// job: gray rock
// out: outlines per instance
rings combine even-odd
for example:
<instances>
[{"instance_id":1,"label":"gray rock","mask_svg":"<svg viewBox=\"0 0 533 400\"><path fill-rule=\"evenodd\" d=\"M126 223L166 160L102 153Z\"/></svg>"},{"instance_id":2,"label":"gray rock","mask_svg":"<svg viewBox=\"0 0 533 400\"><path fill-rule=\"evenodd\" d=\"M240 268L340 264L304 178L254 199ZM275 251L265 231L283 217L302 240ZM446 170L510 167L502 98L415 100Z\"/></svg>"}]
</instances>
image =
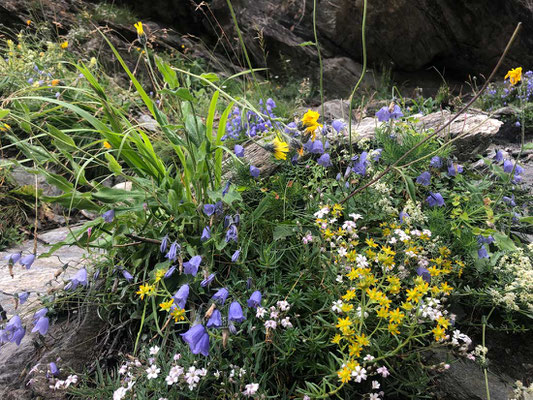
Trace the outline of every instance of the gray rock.
<instances>
[{"instance_id":1,"label":"gray rock","mask_svg":"<svg viewBox=\"0 0 533 400\"><path fill-rule=\"evenodd\" d=\"M35 187L36 181L38 186L39 190L42 190L42 194L48 196L56 196L62 193L61 191L53 185L47 183L45 177L41 175L37 175L32 173L21 167L17 166L10 169L10 176L16 185L20 187L25 186L30 186Z\"/></svg>"},{"instance_id":2,"label":"gray rock","mask_svg":"<svg viewBox=\"0 0 533 400\"><path fill-rule=\"evenodd\" d=\"M351 94L362 73L362 65L346 57L336 57L334 58L329 58L324 60L324 90L326 95L335 96L339 96L347 99ZM371 70L368 69L358 89L360 91L366 89L370 89L374 88L373 73Z\"/></svg>"}]
</instances>

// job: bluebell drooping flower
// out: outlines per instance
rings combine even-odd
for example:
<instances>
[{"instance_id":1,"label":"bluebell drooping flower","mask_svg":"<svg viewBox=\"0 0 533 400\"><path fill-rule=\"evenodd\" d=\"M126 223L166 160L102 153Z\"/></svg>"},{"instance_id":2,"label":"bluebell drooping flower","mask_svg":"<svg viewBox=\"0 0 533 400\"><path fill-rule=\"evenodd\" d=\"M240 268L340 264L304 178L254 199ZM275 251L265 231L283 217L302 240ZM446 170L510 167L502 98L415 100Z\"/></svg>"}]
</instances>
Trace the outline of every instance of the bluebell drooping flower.
<instances>
[{"instance_id":1,"label":"bluebell drooping flower","mask_svg":"<svg viewBox=\"0 0 533 400\"><path fill-rule=\"evenodd\" d=\"M13 265L17 263L20 259L22 256L22 252L17 252L19 253L14 253L6 255L4 258L8 263L9 265Z\"/></svg>"},{"instance_id":2,"label":"bluebell drooping flower","mask_svg":"<svg viewBox=\"0 0 533 400\"><path fill-rule=\"evenodd\" d=\"M196 276L197 272L202 260L202 256L197 255L193 257L188 261L184 263L183 262L184 272L185 274L189 274L193 276Z\"/></svg>"},{"instance_id":3,"label":"bluebell drooping flower","mask_svg":"<svg viewBox=\"0 0 533 400\"><path fill-rule=\"evenodd\" d=\"M17 297L18 297L20 304L24 304L27 300L29 298L30 294L29 292L23 292L19 293Z\"/></svg>"},{"instance_id":4,"label":"bluebell drooping flower","mask_svg":"<svg viewBox=\"0 0 533 400\"><path fill-rule=\"evenodd\" d=\"M375 116L376 116L380 122L386 122L392 119L393 120L401 118L403 114L400 107L398 105L394 105L391 110L391 106L385 106L381 108L378 112L377 111Z\"/></svg>"},{"instance_id":5,"label":"bluebell drooping flower","mask_svg":"<svg viewBox=\"0 0 533 400\"><path fill-rule=\"evenodd\" d=\"M332 166L332 164L330 160L330 155L327 153L326 153L322 155L317 161L318 164L326 168Z\"/></svg>"},{"instance_id":6,"label":"bluebell drooping flower","mask_svg":"<svg viewBox=\"0 0 533 400\"><path fill-rule=\"evenodd\" d=\"M224 305L225 301L229 294L228 290L225 288L221 288L212 296L211 300L215 301L222 305Z\"/></svg>"},{"instance_id":7,"label":"bluebell drooping flower","mask_svg":"<svg viewBox=\"0 0 533 400\"><path fill-rule=\"evenodd\" d=\"M34 79L30 77L27 81L27 83L32 84L34 81Z\"/></svg>"},{"instance_id":8,"label":"bluebell drooping flower","mask_svg":"<svg viewBox=\"0 0 533 400\"><path fill-rule=\"evenodd\" d=\"M192 327L186 332L181 335L182 339L188 344L190 349L193 354L201 354L205 356L209 356L209 336L205 328L202 324L197 324Z\"/></svg>"},{"instance_id":9,"label":"bluebell drooping flower","mask_svg":"<svg viewBox=\"0 0 533 400\"><path fill-rule=\"evenodd\" d=\"M316 139L318 140L311 141L313 140L309 140L304 146L304 149L308 152L314 154L323 154L324 152L324 146L322 142L323 141Z\"/></svg>"},{"instance_id":10,"label":"bluebell drooping flower","mask_svg":"<svg viewBox=\"0 0 533 400\"><path fill-rule=\"evenodd\" d=\"M383 149L381 148L377 148L379 149L375 149L372 155L372 156L374 162L379 162L380 159L382 154Z\"/></svg>"},{"instance_id":11,"label":"bluebell drooping flower","mask_svg":"<svg viewBox=\"0 0 533 400\"><path fill-rule=\"evenodd\" d=\"M51 375L57 377L59 374L59 369L55 363L56 362L52 362L50 363L49 364L49 370Z\"/></svg>"},{"instance_id":12,"label":"bluebell drooping flower","mask_svg":"<svg viewBox=\"0 0 533 400\"><path fill-rule=\"evenodd\" d=\"M403 211L402 210L399 214L399 218L400 224L403 224L405 221L405 219L410 217L409 214Z\"/></svg>"},{"instance_id":13,"label":"bluebell drooping flower","mask_svg":"<svg viewBox=\"0 0 533 400\"><path fill-rule=\"evenodd\" d=\"M431 282L431 275L427 269L423 267L418 267L416 271L418 276L421 276L425 282L429 283Z\"/></svg>"},{"instance_id":14,"label":"bluebell drooping flower","mask_svg":"<svg viewBox=\"0 0 533 400\"><path fill-rule=\"evenodd\" d=\"M236 262L238 259L240 255L240 249L239 249L235 251L232 256L231 259L232 262Z\"/></svg>"},{"instance_id":15,"label":"bluebell drooping flower","mask_svg":"<svg viewBox=\"0 0 533 400\"><path fill-rule=\"evenodd\" d=\"M130 274L127 270L123 269L122 272L123 277L129 282L131 282L134 278L131 273Z\"/></svg>"},{"instance_id":16,"label":"bluebell drooping flower","mask_svg":"<svg viewBox=\"0 0 533 400\"><path fill-rule=\"evenodd\" d=\"M211 216L214 214L215 210L215 206L212 204L205 204L203 207L203 211L207 216Z\"/></svg>"},{"instance_id":17,"label":"bluebell drooping flower","mask_svg":"<svg viewBox=\"0 0 533 400\"><path fill-rule=\"evenodd\" d=\"M212 282L214 279L216 275L216 273L213 273L208 276L208 277L203 280L202 280L200 285L203 287L209 286Z\"/></svg>"},{"instance_id":18,"label":"bluebell drooping flower","mask_svg":"<svg viewBox=\"0 0 533 400\"><path fill-rule=\"evenodd\" d=\"M247 305L252 308L256 308L261 304L262 296L260 292L261 291L254 291L250 297L247 301Z\"/></svg>"},{"instance_id":19,"label":"bluebell drooping flower","mask_svg":"<svg viewBox=\"0 0 533 400\"><path fill-rule=\"evenodd\" d=\"M255 178L259 177L260 173L260 170L256 167L252 165L249 168L250 175Z\"/></svg>"},{"instance_id":20,"label":"bluebell drooping flower","mask_svg":"<svg viewBox=\"0 0 533 400\"><path fill-rule=\"evenodd\" d=\"M102 217L106 223L110 223L113 222L115 216L115 212L114 209L111 209L102 214Z\"/></svg>"},{"instance_id":21,"label":"bluebell drooping flower","mask_svg":"<svg viewBox=\"0 0 533 400\"><path fill-rule=\"evenodd\" d=\"M486 244L490 244L494 242L494 238L490 235L487 237L480 235L478 235L476 239L479 245Z\"/></svg>"},{"instance_id":22,"label":"bluebell drooping flower","mask_svg":"<svg viewBox=\"0 0 533 400\"><path fill-rule=\"evenodd\" d=\"M165 256L165 258L169 259L170 261L174 261L177 257L178 250L182 249L181 248L181 247L177 242L173 242L170 247L169 251L168 252Z\"/></svg>"},{"instance_id":23,"label":"bluebell drooping flower","mask_svg":"<svg viewBox=\"0 0 533 400\"><path fill-rule=\"evenodd\" d=\"M495 155L494 158L494 160L498 163L499 163L503 162L504 158L504 155L502 151L500 150L498 150Z\"/></svg>"},{"instance_id":24,"label":"bluebell drooping flower","mask_svg":"<svg viewBox=\"0 0 533 400\"><path fill-rule=\"evenodd\" d=\"M297 136L299 135L297 124L294 122L290 122L284 129L284 131L285 133L290 135Z\"/></svg>"},{"instance_id":25,"label":"bluebell drooping flower","mask_svg":"<svg viewBox=\"0 0 533 400\"><path fill-rule=\"evenodd\" d=\"M88 283L87 278L87 270L84 268L80 268L82 269L78 270L71 280L69 284L64 288L67 290L74 290L76 289L78 285L87 286Z\"/></svg>"},{"instance_id":26,"label":"bluebell drooping flower","mask_svg":"<svg viewBox=\"0 0 533 400\"><path fill-rule=\"evenodd\" d=\"M485 247L485 245L482 245L478 250L478 258L481 259L485 258L489 258L489 255Z\"/></svg>"},{"instance_id":27,"label":"bluebell drooping flower","mask_svg":"<svg viewBox=\"0 0 533 400\"><path fill-rule=\"evenodd\" d=\"M351 160L355 162L354 163L352 167L352 171L357 174L362 176L366 175L366 169L369 164L367 160L368 154L367 152L362 152L360 156L355 155Z\"/></svg>"},{"instance_id":28,"label":"bluebell drooping flower","mask_svg":"<svg viewBox=\"0 0 533 400\"><path fill-rule=\"evenodd\" d=\"M228 180L223 190L222 191L222 197L224 197L228 192L231 184L231 180Z\"/></svg>"},{"instance_id":29,"label":"bluebell drooping flower","mask_svg":"<svg viewBox=\"0 0 533 400\"><path fill-rule=\"evenodd\" d=\"M433 156L430 162L430 167L435 168L437 169L442 167L442 161L440 157L438 156Z\"/></svg>"},{"instance_id":30,"label":"bluebell drooping flower","mask_svg":"<svg viewBox=\"0 0 533 400\"><path fill-rule=\"evenodd\" d=\"M339 173L341 172L337 173L335 180L336 178L336 181L340 181L342 177L341 173Z\"/></svg>"},{"instance_id":31,"label":"bluebell drooping flower","mask_svg":"<svg viewBox=\"0 0 533 400\"><path fill-rule=\"evenodd\" d=\"M166 279L170 277L174 274L176 270L176 266L173 265L168 269L164 275L165 280Z\"/></svg>"},{"instance_id":32,"label":"bluebell drooping flower","mask_svg":"<svg viewBox=\"0 0 533 400\"><path fill-rule=\"evenodd\" d=\"M204 242L210 239L211 237L211 231L209 226L207 226L203 229L201 237L201 241Z\"/></svg>"},{"instance_id":33,"label":"bluebell drooping flower","mask_svg":"<svg viewBox=\"0 0 533 400\"><path fill-rule=\"evenodd\" d=\"M49 327L49 319L44 316L39 318L35 323L34 321L34 328L32 329L32 333L38 332L42 335L44 336L48 331Z\"/></svg>"},{"instance_id":34,"label":"bluebell drooping flower","mask_svg":"<svg viewBox=\"0 0 533 400\"><path fill-rule=\"evenodd\" d=\"M430 172L426 171L417 176L416 183L420 184L424 186L428 186L429 185L431 180L431 176Z\"/></svg>"},{"instance_id":35,"label":"bluebell drooping flower","mask_svg":"<svg viewBox=\"0 0 533 400\"><path fill-rule=\"evenodd\" d=\"M23 328L21 319L18 315L14 315L6 325L3 330L0 330L0 343L12 342L17 344L17 347L20 343L25 334L26 330Z\"/></svg>"},{"instance_id":36,"label":"bluebell drooping flower","mask_svg":"<svg viewBox=\"0 0 533 400\"><path fill-rule=\"evenodd\" d=\"M247 279L246 288L249 289L252 287L253 281L251 277L248 277Z\"/></svg>"},{"instance_id":37,"label":"bluebell drooping flower","mask_svg":"<svg viewBox=\"0 0 533 400\"><path fill-rule=\"evenodd\" d=\"M237 227L240 223L240 214L235 214L233 217L233 222Z\"/></svg>"},{"instance_id":38,"label":"bluebell drooping flower","mask_svg":"<svg viewBox=\"0 0 533 400\"><path fill-rule=\"evenodd\" d=\"M238 231L235 225L233 223L228 229L225 236L225 240L228 244L231 241L237 242L238 240Z\"/></svg>"},{"instance_id":39,"label":"bluebell drooping flower","mask_svg":"<svg viewBox=\"0 0 533 400\"><path fill-rule=\"evenodd\" d=\"M233 218L231 215L226 215L224 219L224 223L223 224L224 228L228 228L230 225L234 223Z\"/></svg>"},{"instance_id":40,"label":"bluebell drooping flower","mask_svg":"<svg viewBox=\"0 0 533 400\"><path fill-rule=\"evenodd\" d=\"M26 267L26 269L30 269L32 265L35 260L36 256L34 254L30 254L25 256L24 256L19 260L20 264Z\"/></svg>"},{"instance_id":41,"label":"bluebell drooping flower","mask_svg":"<svg viewBox=\"0 0 533 400\"><path fill-rule=\"evenodd\" d=\"M426 201L430 207L438 206L440 207L445 205L444 200L441 194L439 193L434 193L430 192L430 194L426 199Z\"/></svg>"},{"instance_id":42,"label":"bluebell drooping flower","mask_svg":"<svg viewBox=\"0 0 533 400\"><path fill-rule=\"evenodd\" d=\"M502 197L502 199L504 202L506 204L512 207L516 206L514 193L511 197L505 196Z\"/></svg>"},{"instance_id":43,"label":"bluebell drooping flower","mask_svg":"<svg viewBox=\"0 0 533 400\"><path fill-rule=\"evenodd\" d=\"M184 309L188 298L190 289L188 284L183 284L173 296L174 302L177 305L182 309Z\"/></svg>"},{"instance_id":44,"label":"bluebell drooping flower","mask_svg":"<svg viewBox=\"0 0 533 400\"><path fill-rule=\"evenodd\" d=\"M448 163L448 175L451 176L456 176L459 172L459 174L463 172L463 166L454 163L450 161Z\"/></svg>"},{"instance_id":45,"label":"bluebell drooping flower","mask_svg":"<svg viewBox=\"0 0 533 400\"><path fill-rule=\"evenodd\" d=\"M168 235L165 235L162 239L160 247L160 251L161 253L165 253L167 248L168 242Z\"/></svg>"},{"instance_id":46,"label":"bluebell drooping flower","mask_svg":"<svg viewBox=\"0 0 533 400\"><path fill-rule=\"evenodd\" d=\"M244 321L246 319L243 314L243 311L241 306L237 301L233 301L230 305L228 315L228 320L231 321L239 323Z\"/></svg>"},{"instance_id":47,"label":"bluebell drooping flower","mask_svg":"<svg viewBox=\"0 0 533 400\"><path fill-rule=\"evenodd\" d=\"M216 215L220 215L223 214L223 202L220 200L214 204L215 208L215 213Z\"/></svg>"},{"instance_id":48,"label":"bluebell drooping flower","mask_svg":"<svg viewBox=\"0 0 533 400\"><path fill-rule=\"evenodd\" d=\"M220 328L222 325L222 320L220 311L216 308L213 312L206 325L208 329L209 328Z\"/></svg>"},{"instance_id":49,"label":"bluebell drooping flower","mask_svg":"<svg viewBox=\"0 0 533 400\"><path fill-rule=\"evenodd\" d=\"M244 149L242 145L236 144L234 147L234 152L237 157L244 157Z\"/></svg>"},{"instance_id":50,"label":"bluebell drooping flower","mask_svg":"<svg viewBox=\"0 0 533 400\"><path fill-rule=\"evenodd\" d=\"M515 212L514 211L512 219L512 223L516 224L520 222L520 219L521 215L519 213Z\"/></svg>"},{"instance_id":51,"label":"bluebell drooping flower","mask_svg":"<svg viewBox=\"0 0 533 400\"><path fill-rule=\"evenodd\" d=\"M334 130L338 133L339 133L344 129L346 125L347 124L340 120L334 120L331 124Z\"/></svg>"}]
</instances>

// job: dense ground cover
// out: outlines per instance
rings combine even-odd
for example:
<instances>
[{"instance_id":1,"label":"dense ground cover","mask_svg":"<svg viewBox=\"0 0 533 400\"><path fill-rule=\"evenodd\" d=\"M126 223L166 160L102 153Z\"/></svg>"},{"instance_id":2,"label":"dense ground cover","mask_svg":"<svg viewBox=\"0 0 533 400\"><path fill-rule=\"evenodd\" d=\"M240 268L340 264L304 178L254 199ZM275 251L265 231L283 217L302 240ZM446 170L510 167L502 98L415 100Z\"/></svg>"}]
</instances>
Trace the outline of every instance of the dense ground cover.
<instances>
[{"instance_id":1,"label":"dense ground cover","mask_svg":"<svg viewBox=\"0 0 533 400\"><path fill-rule=\"evenodd\" d=\"M151 52L141 23L137 24L138 57L147 75L139 78L109 42L131 85L121 86L104 72L96 59L79 60L68 51L68 40L30 43L22 33L16 42L7 40L0 68L7 78L2 88L2 150L18 157L16 163L43 176L63 192L56 196L28 193L32 201L62 205L69 216L83 209L100 215L75 231L60 245L77 245L105 259L78 271L60 291L42 296L43 308L36 311L32 323L25 327L18 316L9 316L0 335L2 342L19 342L30 329L46 339L48 326L82 303L93 305L116 339L91 371L68 371L53 363L47 366L50 383L56 390L67 389L74 398L259 398L432 398L433 378L448 369L456 356L470 358L486 371L491 352L483 344L486 327L520 331L530 329L533 304L531 282L533 249L511 235L511 230L531 226L529 195L519 187L523 171L519 161L500 151L477 168L459 163L453 153L453 141L431 137L374 184L350 197L351 193L371 181L432 133L417 128L418 111L431 112L433 102L419 98L410 111L398 97L377 112L375 138L360 141L345 120L325 120L320 111L302 111L293 118L292 111L309 93L304 86L292 101L278 102L276 87L258 82L252 69L231 77L200 70L184 61ZM528 123L527 111L532 101L531 74L512 70L503 84L510 102L522 117L522 136ZM251 155L259 149L268 152L277 169L273 175L266 175ZM13 254L6 260L10 267L21 264L30 269L38 254ZM452 310L457 304L469 310L459 319ZM110 187L108 181L128 183L130 190ZM443 350L449 356L442 362L433 356ZM26 293L16 293L18 301L26 301ZM482 342L471 340L483 330ZM495 101L483 97L487 108Z\"/></svg>"}]
</instances>

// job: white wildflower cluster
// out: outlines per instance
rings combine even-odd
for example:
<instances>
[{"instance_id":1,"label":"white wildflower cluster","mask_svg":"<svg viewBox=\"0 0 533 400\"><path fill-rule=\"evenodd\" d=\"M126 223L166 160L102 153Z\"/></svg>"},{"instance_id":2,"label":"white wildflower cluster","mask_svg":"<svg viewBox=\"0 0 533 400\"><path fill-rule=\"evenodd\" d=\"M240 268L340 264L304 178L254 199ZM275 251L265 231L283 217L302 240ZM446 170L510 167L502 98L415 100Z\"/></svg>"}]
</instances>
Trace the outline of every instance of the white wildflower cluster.
<instances>
[{"instance_id":1,"label":"white wildflower cluster","mask_svg":"<svg viewBox=\"0 0 533 400\"><path fill-rule=\"evenodd\" d=\"M184 381L186 382L190 390L194 390L197 386L201 379L201 378L206 376L208 371L204 368L198 369L194 366L190 366L188 370L183 376ZM176 374L180 371L176 370Z\"/></svg>"},{"instance_id":2,"label":"white wildflower cluster","mask_svg":"<svg viewBox=\"0 0 533 400\"><path fill-rule=\"evenodd\" d=\"M264 323L264 325L267 331L272 330L276 330L277 327L281 325L281 327L288 329L293 327L292 323L289 316L287 314L291 307L287 301L283 300L277 302L275 306L271 306L269 309L261 307L258 307L256 311L256 317L263 319L268 318Z\"/></svg>"},{"instance_id":3,"label":"white wildflower cluster","mask_svg":"<svg viewBox=\"0 0 533 400\"><path fill-rule=\"evenodd\" d=\"M488 348L481 345L477 345L474 350L474 354L475 356L480 362L482 364L486 363L486 356L488 352Z\"/></svg>"},{"instance_id":4,"label":"white wildflower cluster","mask_svg":"<svg viewBox=\"0 0 533 400\"><path fill-rule=\"evenodd\" d=\"M245 396L248 397L253 397L256 393L259 388L259 384L255 383L250 383L245 386L245 390L241 393Z\"/></svg>"},{"instance_id":5,"label":"white wildflower cluster","mask_svg":"<svg viewBox=\"0 0 533 400\"><path fill-rule=\"evenodd\" d=\"M515 382L515 388L513 392L514 396L514 397L509 400L518 400L527 399L531 397L533 393L533 383L529 385L529 387L524 385L522 381L519 380Z\"/></svg>"},{"instance_id":6,"label":"white wildflower cluster","mask_svg":"<svg viewBox=\"0 0 533 400\"><path fill-rule=\"evenodd\" d=\"M230 364L229 382L234 383L235 384L237 377L239 381L243 379L246 375L247 371L244 367L240 367L236 365Z\"/></svg>"},{"instance_id":7,"label":"white wildflower cluster","mask_svg":"<svg viewBox=\"0 0 533 400\"><path fill-rule=\"evenodd\" d=\"M406 220L408 224L420 225L424 225L427 221L427 217L422 210L420 203L416 203L409 199L406 203L403 211L409 215L409 216Z\"/></svg>"},{"instance_id":8,"label":"white wildflower cluster","mask_svg":"<svg viewBox=\"0 0 533 400\"><path fill-rule=\"evenodd\" d=\"M518 249L512 253L501 257L494 269L498 277L498 283L487 290L495 304L502 306L510 310L523 310L529 312L533 312L533 262L531 257L522 249Z\"/></svg>"},{"instance_id":9,"label":"white wildflower cluster","mask_svg":"<svg viewBox=\"0 0 533 400\"><path fill-rule=\"evenodd\" d=\"M64 380L59 380L59 379L55 381L54 385L50 386L50 388L55 390L68 388L69 386L77 383L78 381L78 376L76 375L70 375Z\"/></svg>"},{"instance_id":10,"label":"white wildflower cluster","mask_svg":"<svg viewBox=\"0 0 533 400\"><path fill-rule=\"evenodd\" d=\"M430 297L426 297L423 303L419 306L418 310L419 314L422 318L432 320L430 321L435 321L439 318L447 314L447 310L444 310L439 299L434 298Z\"/></svg>"},{"instance_id":11,"label":"white wildflower cluster","mask_svg":"<svg viewBox=\"0 0 533 400\"><path fill-rule=\"evenodd\" d=\"M122 400L132 388L135 382L133 381L129 381L126 387L121 386L115 390L113 396L113 400Z\"/></svg>"}]
</instances>

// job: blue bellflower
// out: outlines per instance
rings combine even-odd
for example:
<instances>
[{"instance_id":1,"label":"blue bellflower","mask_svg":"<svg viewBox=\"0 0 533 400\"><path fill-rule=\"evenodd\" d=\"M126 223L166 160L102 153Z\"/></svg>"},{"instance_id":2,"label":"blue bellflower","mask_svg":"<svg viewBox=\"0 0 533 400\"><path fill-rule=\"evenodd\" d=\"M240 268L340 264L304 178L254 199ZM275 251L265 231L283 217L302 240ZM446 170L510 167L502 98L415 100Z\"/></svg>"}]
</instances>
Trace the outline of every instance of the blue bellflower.
<instances>
[{"instance_id":1,"label":"blue bellflower","mask_svg":"<svg viewBox=\"0 0 533 400\"><path fill-rule=\"evenodd\" d=\"M229 294L228 290L225 288L221 288L212 296L211 300L215 301L213 302L217 302L223 306Z\"/></svg>"},{"instance_id":2,"label":"blue bellflower","mask_svg":"<svg viewBox=\"0 0 533 400\"><path fill-rule=\"evenodd\" d=\"M213 312L206 325L208 329L209 328L220 328L222 325L222 320L220 311L216 308Z\"/></svg>"},{"instance_id":3,"label":"blue bellflower","mask_svg":"<svg viewBox=\"0 0 533 400\"><path fill-rule=\"evenodd\" d=\"M112 209L102 214L102 216L103 218L106 223L110 223L113 222L115 215L115 211Z\"/></svg>"},{"instance_id":4,"label":"blue bellflower","mask_svg":"<svg viewBox=\"0 0 533 400\"><path fill-rule=\"evenodd\" d=\"M19 253L14 253L6 255L4 258L8 263L9 265L13 265L17 263L20 259L22 256L22 252L17 252Z\"/></svg>"},{"instance_id":5,"label":"blue bellflower","mask_svg":"<svg viewBox=\"0 0 533 400\"><path fill-rule=\"evenodd\" d=\"M202 260L202 256L197 255L193 257L188 261L183 264L185 274L189 274L193 276L196 276L197 272Z\"/></svg>"},{"instance_id":6,"label":"blue bellflower","mask_svg":"<svg viewBox=\"0 0 533 400\"><path fill-rule=\"evenodd\" d=\"M238 322L238 323L242 322L246 319L243 314L243 311L241 306L237 301L233 301L230 305L228 315L228 319L229 321Z\"/></svg>"},{"instance_id":7,"label":"blue bellflower","mask_svg":"<svg viewBox=\"0 0 533 400\"><path fill-rule=\"evenodd\" d=\"M416 183L426 186L430 185L431 177L431 176L430 172L426 171L417 176Z\"/></svg>"},{"instance_id":8,"label":"blue bellflower","mask_svg":"<svg viewBox=\"0 0 533 400\"><path fill-rule=\"evenodd\" d=\"M238 240L238 231L235 225L233 223L228 229L226 233L225 240L228 244L231 241L237 242Z\"/></svg>"},{"instance_id":9,"label":"blue bellflower","mask_svg":"<svg viewBox=\"0 0 533 400\"><path fill-rule=\"evenodd\" d=\"M249 169L250 175L255 178L258 178L260 174L260 170L256 167L252 165L251 165Z\"/></svg>"},{"instance_id":10,"label":"blue bellflower","mask_svg":"<svg viewBox=\"0 0 533 400\"><path fill-rule=\"evenodd\" d=\"M422 277L425 282L429 283L431 282L431 275L427 269L423 267L418 267L416 271L418 275Z\"/></svg>"},{"instance_id":11,"label":"blue bellflower","mask_svg":"<svg viewBox=\"0 0 533 400\"><path fill-rule=\"evenodd\" d=\"M182 309L184 309L188 298L190 289L188 284L183 284L179 289L173 296L174 302L176 304Z\"/></svg>"},{"instance_id":12,"label":"blue bellflower","mask_svg":"<svg viewBox=\"0 0 533 400\"><path fill-rule=\"evenodd\" d=\"M176 259L178 251L182 248L181 247L177 242L173 242L170 247L169 251L168 252L165 256L165 258L170 259L168 260L173 261Z\"/></svg>"},{"instance_id":13,"label":"blue bellflower","mask_svg":"<svg viewBox=\"0 0 533 400\"><path fill-rule=\"evenodd\" d=\"M339 120L334 120L331 124L331 125L336 132L339 133L344 129L346 125L343 121Z\"/></svg>"},{"instance_id":14,"label":"blue bellflower","mask_svg":"<svg viewBox=\"0 0 533 400\"><path fill-rule=\"evenodd\" d=\"M440 157L436 156L435 156L431 159L430 163L430 167L438 169L442 167L442 161Z\"/></svg>"},{"instance_id":15,"label":"blue bellflower","mask_svg":"<svg viewBox=\"0 0 533 400\"><path fill-rule=\"evenodd\" d=\"M243 146L236 144L234 147L234 152L237 157L244 157L244 150Z\"/></svg>"},{"instance_id":16,"label":"blue bellflower","mask_svg":"<svg viewBox=\"0 0 533 400\"><path fill-rule=\"evenodd\" d=\"M160 251L161 253L165 253L167 248L168 242L168 235L165 235L162 240L161 243L160 247Z\"/></svg>"},{"instance_id":17,"label":"blue bellflower","mask_svg":"<svg viewBox=\"0 0 533 400\"><path fill-rule=\"evenodd\" d=\"M35 261L36 255L32 254L30 254L25 256L24 256L19 260L20 264L26 267L26 269L30 269L34 261Z\"/></svg>"},{"instance_id":18,"label":"blue bellflower","mask_svg":"<svg viewBox=\"0 0 533 400\"><path fill-rule=\"evenodd\" d=\"M209 336L205 328L202 324L197 324L192 327L186 332L181 335L183 340L189 345L190 349L193 354L201 354L205 356L209 356Z\"/></svg>"},{"instance_id":19,"label":"blue bellflower","mask_svg":"<svg viewBox=\"0 0 533 400\"><path fill-rule=\"evenodd\" d=\"M233 262L236 262L238 259L240 254L240 250L236 250L233 254L231 258L232 263Z\"/></svg>"},{"instance_id":20,"label":"blue bellflower","mask_svg":"<svg viewBox=\"0 0 533 400\"><path fill-rule=\"evenodd\" d=\"M250 297L247 302L247 304L249 307L256 308L261 304L262 296L260 292L261 291L254 291Z\"/></svg>"},{"instance_id":21,"label":"blue bellflower","mask_svg":"<svg viewBox=\"0 0 533 400\"><path fill-rule=\"evenodd\" d=\"M439 193L434 193L430 192L430 194L426 199L426 201L430 207L433 207L437 206L441 207L445 205L444 200L441 194Z\"/></svg>"},{"instance_id":22,"label":"blue bellflower","mask_svg":"<svg viewBox=\"0 0 533 400\"><path fill-rule=\"evenodd\" d=\"M213 273L208 276L208 277L203 280L202 281L200 285L203 287L209 286L212 282L214 279L216 275L216 273Z\"/></svg>"},{"instance_id":23,"label":"blue bellflower","mask_svg":"<svg viewBox=\"0 0 533 400\"><path fill-rule=\"evenodd\" d=\"M326 153L322 155L317 161L318 164L326 168L332 166L332 164L330 160L330 155L327 153Z\"/></svg>"},{"instance_id":24,"label":"blue bellflower","mask_svg":"<svg viewBox=\"0 0 533 400\"><path fill-rule=\"evenodd\" d=\"M211 230L209 226L207 226L203 229L201 237L201 241L204 242L210 239L211 237Z\"/></svg>"}]
</instances>

